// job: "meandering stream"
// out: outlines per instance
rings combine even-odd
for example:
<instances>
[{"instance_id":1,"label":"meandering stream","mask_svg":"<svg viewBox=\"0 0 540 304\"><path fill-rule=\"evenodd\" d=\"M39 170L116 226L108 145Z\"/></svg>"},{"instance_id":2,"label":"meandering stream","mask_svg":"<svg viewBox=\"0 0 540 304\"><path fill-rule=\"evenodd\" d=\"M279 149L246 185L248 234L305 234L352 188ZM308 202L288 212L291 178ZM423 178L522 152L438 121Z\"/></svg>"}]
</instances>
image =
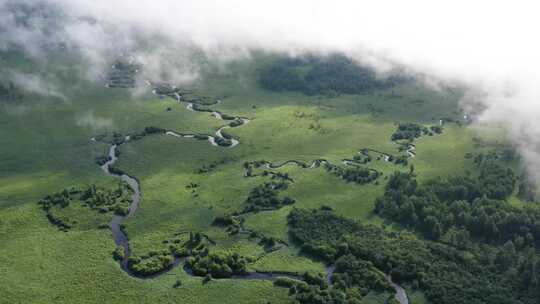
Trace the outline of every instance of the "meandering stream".
<instances>
[{"instance_id":1,"label":"meandering stream","mask_svg":"<svg viewBox=\"0 0 540 304\"><path fill-rule=\"evenodd\" d=\"M121 269L130 276L142 279L148 279L155 278L182 264L186 258L175 257L171 267L161 272L148 276L141 277L129 269L128 264L130 253L129 239L122 229L122 224L124 220L135 215L141 200L141 191L139 182L136 178L124 173L118 174L111 172L111 167L118 161L117 150L119 146L130 141L130 137L126 136L124 140L121 144L110 144L108 154L108 161L101 166L102 170L107 174L120 179L128 184L132 191L132 200L127 215L114 215L110 223L112 234L116 245L122 247L124 251L124 256L120 263ZM251 121L244 117L233 117L238 123L234 125L227 124L221 127L216 131L214 136L207 134L209 143L215 146L232 148L240 144L239 140L229 136L225 137L222 133L223 129L243 126ZM275 280L279 277L287 277L292 279L303 280L302 276L295 274L280 272L250 272L243 275L234 275L231 279L246 280ZM269 162L265 162L266 168L278 168L290 164L294 164L306 168L316 168L327 162L325 159L316 159L309 164L294 160L290 160L280 164L274 164ZM387 279L394 288L396 292L395 296L400 304L408 304L407 296L404 289L400 286L394 283L388 275ZM164 134L179 138L195 138L201 134L182 134L168 129ZM336 267L332 265L326 268L326 279L329 285L332 284L332 278ZM223 120L223 114L217 111L212 110L211 115L218 119ZM216 138L223 140L230 140L230 145L220 145L216 142ZM198 111L190 101L187 105L187 109L193 111ZM173 96L179 103L181 100L180 93L174 92ZM410 153L414 149L414 145L407 150L410 157L414 157L414 153ZM349 160L342 160L345 165L354 165L354 162ZM184 268L187 274L194 275L185 266ZM155 88L152 93L157 94ZM97 141L93 137L91 141ZM205 110L199 112L209 112Z\"/></svg>"},{"instance_id":2,"label":"meandering stream","mask_svg":"<svg viewBox=\"0 0 540 304\"><path fill-rule=\"evenodd\" d=\"M110 223L110 226L113 236L116 245L122 247L124 251L124 257L120 263L122 269L132 276L133 274L129 269L127 264L129 255L130 255L129 241L126 235L122 230L122 222L128 217L133 216L138 208L141 198L139 182L134 178L126 174L118 175L111 172L110 168L118 159L116 155L117 144L112 144L109 149L109 160L104 164L101 167L107 174L118 178L127 183L133 192L132 197L132 203L130 204L128 214L124 216L120 215L114 215Z\"/></svg>"}]
</instances>

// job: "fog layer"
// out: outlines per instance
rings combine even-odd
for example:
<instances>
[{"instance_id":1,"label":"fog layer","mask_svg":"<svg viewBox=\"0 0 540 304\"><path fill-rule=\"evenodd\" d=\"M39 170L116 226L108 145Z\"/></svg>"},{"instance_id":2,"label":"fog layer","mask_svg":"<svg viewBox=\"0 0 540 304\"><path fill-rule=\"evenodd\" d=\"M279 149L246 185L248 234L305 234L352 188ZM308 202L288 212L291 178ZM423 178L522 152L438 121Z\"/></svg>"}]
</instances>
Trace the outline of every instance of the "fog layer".
<instances>
[{"instance_id":1,"label":"fog layer","mask_svg":"<svg viewBox=\"0 0 540 304\"><path fill-rule=\"evenodd\" d=\"M199 48L217 60L228 60L249 55L250 50L262 50L295 54L305 52L343 52L358 60L384 70L397 64L404 66L413 73L428 74L443 82L466 84L474 94L463 100L465 108L472 103L481 103L485 109L476 119L480 123L498 123L504 126L529 165L532 173L540 172L540 110L540 40L536 35L540 27L539 6L535 1L423 1L419 0L399 1L344 1L302 0L242 1L238 0L220 1L203 0L191 1L163 0L70 0L14 1L0 0L0 49L15 44L26 48L29 53L38 58L42 55L42 45L62 42L69 48L77 49L96 74L106 64L110 54L122 50L130 52L159 75L164 58L174 61L180 68L172 75L180 80L193 79L198 67L187 59L188 49ZM22 13L12 7L21 4L41 5L43 13L35 14L24 23L19 20ZM141 43L148 46L145 50L136 49Z\"/></svg>"}]
</instances>

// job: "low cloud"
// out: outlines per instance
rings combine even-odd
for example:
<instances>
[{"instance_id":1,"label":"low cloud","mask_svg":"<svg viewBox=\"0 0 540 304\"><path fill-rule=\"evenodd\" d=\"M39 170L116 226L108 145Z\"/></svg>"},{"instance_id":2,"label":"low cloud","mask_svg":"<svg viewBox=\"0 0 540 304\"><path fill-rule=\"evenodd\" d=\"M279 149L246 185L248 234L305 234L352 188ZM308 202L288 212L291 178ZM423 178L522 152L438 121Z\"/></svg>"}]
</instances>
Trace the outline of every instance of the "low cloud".
<instances>
[{"instance_id":1,"label":"low cloud","mask_svg":"<svg viewBox=\"0 0 540 304\"><path fill-rule=\"evenodd\" d=\"M539 6L536 1L469 1L459 0L442 3L437 1L420 0L400 1L339 1L309 0L287 1L283 0L263 1L232 0L228 1L207 0L187 1L165 0L92 0L0 0L0 49L11 45L23 46L32 56L40 56L44 45L62 43L70 50L79 52L91 71L98 73L115 56L122 52L134 54L145 66L145 72L158 79L174 79L186 83L200 76L197 62L192 60L194 49L211 58L223 62L248 57L251 50L297 54L305 52L340 52L384 71L397 65L411 72L430 76L442 83L458 83L467 85L471 90L462 101L463 107L481 109L476 117L479 123L494 123L503 125L526 161L531 172L540 172L540 122L536 119L540 114L540 40L535 38L540 27ZM47 7L23 26L11 8L14 3ZM51 33L43 28L54 28Z\"/></svg>"},{"instance_id":2,"label":"low cloud","mask_svg":"<svg viewBox=\"0 0 540 304\"><path fill-rule=\"evenodd\" d=\"M22 88L26 92L35 94L40 96L58 98L66 101L66 98L56 86L52 82L47 80L36 74L30 74L18 72L19 71L10 70L8 73L8 77L11 82L18 88Z\"/></svg>"},{"instance_id":3,"label":"low cloud","mask_svg":"<svg viewBox=\"0 0 540 304\"><path fill-rule=\"evenodd\" d=\"M76 125L82 127L89 128L94 131L100 131L113 129L114 125L112 118L107 118L95 115L94 111L88 111L76 117L75 121Z\"/></svg>"}]
</instances>

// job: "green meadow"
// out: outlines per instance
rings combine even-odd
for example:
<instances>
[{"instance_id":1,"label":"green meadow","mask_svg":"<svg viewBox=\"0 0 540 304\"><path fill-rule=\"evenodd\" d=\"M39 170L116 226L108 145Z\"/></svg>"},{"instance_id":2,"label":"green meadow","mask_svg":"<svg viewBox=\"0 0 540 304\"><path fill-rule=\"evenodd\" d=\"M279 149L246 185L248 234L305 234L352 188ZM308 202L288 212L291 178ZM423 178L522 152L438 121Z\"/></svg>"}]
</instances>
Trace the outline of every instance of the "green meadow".
<instances>
[{"instance_id":1,"label":"green meadow","mask_svg":"<svg viewBox=\"0 0 540 304\"><path fill-rule=\"evenodd\" d=\"M166 241L177 234L190 231L205 234L213 243L209 251L234 253L253 258L247 266L249 271L301 273L307 272L324 273L325 263L302 252L288 232L287 217L292 208L317 209L326 205L345 218L382 227L390 231L404 228L379 217L374 211L375 200L383 195L388 177L396 171L409 172L411 164L420 183L439 177L463 175L466 171L476 175L473 159L466 155L488 151L502 142L500 137L490 138L467 124L445 123L442 133L415 139L415 156L405 166L384 161L380 155L371 152L372 161L359 166L376 170L382 174L377 181L363 185L346 181L321 167L304 168L291 164L272 170L289 176L293 179L278 197L293 197L296 203L278 209L243 213L251 189L271 180L271 176L246 177L244 163L263 160L278 164L291 159L308 163L320 158L343 168L342 160L352 158L365 148L400 156L399 146L390 139L399 122L412 122L428 127L439 124L439 119L461 119L464 114L459 107L460 89L434 89L415 82L374 90L363 95L308 96L301 93L268 91L257 85L258 71L273 60L272 56L257 54L251 59L231 63L225 71L205 70L201 82L190 88L196 94L223 100L210 108L232 115L247 117L250 123L226 130L241 142L233 148L211 146L209 141L155 134L119 146L120 156L116 166L140 182L142 197L138 211L123 222L133 255L144 255L154 250L167 250ZM50 223L38 203L45 196L72 186L83 187L93 184L106 188L114 187L119 182L101 170L94 159L107 153L108 145L89 140L96 135L115 132L125 135L137 133L150 126L186 133L214 134L226 122L216 119L207 112L188 111L185 103L151 94L149 86L135 91L106 88L100 84L77 80L65 99L29 97L16 104L0 104L0 277L1 303L74 303L162 303L289 303L288 290L263 280L216 279L204 284L202 278L189 275L179 266L155 278L143 279L127 276L112 254L116 247L109 229L99 225L102 216L108 221L112 214L102 215L80 206L70 212L84 220L66 233ZM269 252L248 233L231 234L213 223L217 216L240 214L243 229L282 241L287 244ZM362 303L384 303L389 295L370 293ZM428 303L421 291L410 289L410 303ZM30 70L32 65L22 59L9 59L4 62L16 63ZM522 202L514 195L508 200L517 206ZM478 145L477 137L487 137L485 145ZM505 164L519 171L519 162ZM172 287L178 279L183 283L179 288ZM257 168L253 171L260 174L265 168Z\"/></svg>"}]
</instances>

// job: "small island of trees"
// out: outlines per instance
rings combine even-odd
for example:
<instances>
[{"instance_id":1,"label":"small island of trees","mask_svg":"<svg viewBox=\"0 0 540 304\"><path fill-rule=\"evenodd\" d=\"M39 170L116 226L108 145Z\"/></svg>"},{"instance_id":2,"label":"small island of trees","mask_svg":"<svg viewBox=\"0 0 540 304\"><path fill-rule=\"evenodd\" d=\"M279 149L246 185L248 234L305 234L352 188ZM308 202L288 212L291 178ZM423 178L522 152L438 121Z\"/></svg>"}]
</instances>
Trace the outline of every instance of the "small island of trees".
<instances>
[{"instance_id":1,"label":"small island of trees","mask_svg":"<svg viewBox=\"0 0 540 304\"><path fill-rule=\"evenodd\" d=\"M131 202L132 189L124 182L118 184L117 189L110 189L99 187L95 185L90 185L84 190L73 187L47 196L40 200L39 204L46 213L47 217L51 223L57 226L60 230L67 231L74 227L78 219L67 216L65 211L74 203L78 203L104 214L111 212L118 215L126 215L129 211L129 206Z\"/></svg>"}]
</instances>

